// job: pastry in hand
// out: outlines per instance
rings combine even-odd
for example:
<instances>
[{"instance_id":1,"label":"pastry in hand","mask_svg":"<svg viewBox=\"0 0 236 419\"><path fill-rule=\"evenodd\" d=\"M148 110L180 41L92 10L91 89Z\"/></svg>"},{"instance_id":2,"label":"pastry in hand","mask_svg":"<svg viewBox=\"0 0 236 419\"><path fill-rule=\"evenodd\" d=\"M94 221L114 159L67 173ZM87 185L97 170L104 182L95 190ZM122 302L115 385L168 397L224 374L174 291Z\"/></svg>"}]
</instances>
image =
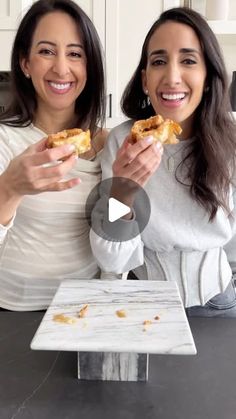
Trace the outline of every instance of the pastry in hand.
<instances>
[{"instance_id":1,"label":"pastry in hand","mask_svg":"<svg viewBox=\"0 0 236 419\"><path fill-rule=\"evenodd\" d=\"M47 140L47 144L48 148L52 148L67 144L72 144L76 147L74 152L77 156L86 152L90 150L91 149L91 145L90 130L84 131L81 129L77 128L73 128L73 129L64 130L54 134L49 135Z\"/></svg>"},{"instance_id":2,"label":"pastry in hand","mask_svg":"<svg viewBox=\"0 0 236 419\"><path fill-rule=\"evenodd\" d=\"M175 136L181 134L182 130L179 124L170 119L164 119L161 115L157 115L144 120L139 120L135 122L131 130L132 139L136 142L141 139L149 136L153 136L155 142L159 141L163 144L175 144L180 141Z\"/></svg>"}]
</instances>

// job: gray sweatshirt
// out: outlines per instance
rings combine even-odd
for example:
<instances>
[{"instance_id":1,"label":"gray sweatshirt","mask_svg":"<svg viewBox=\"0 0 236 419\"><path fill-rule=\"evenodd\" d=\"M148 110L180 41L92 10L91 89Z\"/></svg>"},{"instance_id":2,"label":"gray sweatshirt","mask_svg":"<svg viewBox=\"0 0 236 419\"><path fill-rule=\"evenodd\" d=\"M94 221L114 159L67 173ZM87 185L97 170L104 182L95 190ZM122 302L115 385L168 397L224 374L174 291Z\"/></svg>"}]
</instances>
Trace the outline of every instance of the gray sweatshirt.
<instances>
[{"instance_id":1,"label":"gray sweatshirt","mask_svg":"<svg viewBox=\"0 0 236 419\"><path fill-rule=\"evenodd\" d=\"M176 281L185 307L204 304L215 295L225 290L236 268L236 242L235 235L236 223L234 218L236 211L235 207L236 203L235 190L231 187L229 207L231 212L229 216L223 209L219 208L213 222L209 222L209 215L202 206L191 197L189 187L184 185L177 181L175 176L176 168L188 151L188 147L194 139L190 139L174 145L165 145L162 161L159 167L145 186L145 190L151 202L151 215L148 223L143 232L132 239L120 242L112 240L112 234L109 236L109 224L106 220L107 209L102 198L98 201L93 216L97 224L96 232L92 229L90 233L90 239L92 250L99 264L104 271L119 273L133 270L139 279ZM112 178L112 165L118 149L122 144L132 125L132 121L127 121L111 131L102 159L103 179ZM120 219L116 222L121 230L132 232L136 222L135 217L131 220ZM186 166L177 171L178 177L186 183Z\"/></svg>"}]
</instances>

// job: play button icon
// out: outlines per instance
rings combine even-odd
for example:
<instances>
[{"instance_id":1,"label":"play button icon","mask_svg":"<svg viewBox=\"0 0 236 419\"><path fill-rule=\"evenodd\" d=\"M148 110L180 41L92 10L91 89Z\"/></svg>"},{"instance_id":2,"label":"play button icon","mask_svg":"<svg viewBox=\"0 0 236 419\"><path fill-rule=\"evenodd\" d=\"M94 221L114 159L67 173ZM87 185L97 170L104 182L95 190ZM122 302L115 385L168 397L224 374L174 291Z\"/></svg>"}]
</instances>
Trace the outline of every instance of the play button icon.
<instances>
[{"instance_id":1,"label":"play button icon","mask_svg":"<svg viewBox=\"0 0 236 419\"><path fill-rule=\"evenodd\" d=\"M85 209L87 221L94 232L101 237L111 241L115 241L120 242L132 239L141 234L148 223L151 212L151 207L149 198L144 188L141 187L135 182L125 178L113 177L104 180L98 183L92 190L88 196ZM130 213L130 217L124 217L125 215ZM124 203L130 202L130 207Z\"/></svg>"},{"instance_id":2,"label":"play button icon","mask_svg":"<svg viewBox=\"0 0 236 419\"><path fill-rule=\"evenodd\" d=\"M130 207L129 207L121 202L114 198L109 198L108 209L108 218L109 222L113 222L119 219L125 215L127 215L131 211Z\"/></svg>"}]
</instances>

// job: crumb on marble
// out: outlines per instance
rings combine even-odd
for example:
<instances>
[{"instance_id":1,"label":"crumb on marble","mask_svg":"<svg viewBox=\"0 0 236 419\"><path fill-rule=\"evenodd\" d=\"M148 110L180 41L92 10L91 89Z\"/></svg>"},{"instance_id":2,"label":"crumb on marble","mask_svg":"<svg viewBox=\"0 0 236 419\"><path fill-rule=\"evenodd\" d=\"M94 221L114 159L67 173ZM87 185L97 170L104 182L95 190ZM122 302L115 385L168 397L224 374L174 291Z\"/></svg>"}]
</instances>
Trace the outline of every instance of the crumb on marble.
<instances>
[{"instance_id":1,"label":"crumb on marble","mask_svg":"<svg viewBox=\"0 0 236 419\"><path fill-rule=\"evenodd\" d=\"M78 318L84 318L87 312L88 308L88 304L87 304L83 306L78 313Z\"/></svg>"},{"instance_id":2,"label":"crumb on marble","mask_svg":"<svg viewBox=\"0 0 236 419\"><path fill-rule=\"evenodd\" d=\"M116 310L116 315L120 318L122 318L127 317L126 313L127 312L123 309L120 310Z\"/></svg>"},{"instance_id":3,"label":"crumb on marble","mask_svg":"<svg viewBox=\"0 0 236 419\"><path fill-rule=\"evenodd\" d=\"M144 326L152 324L152 321L150 320L145 320L143 321L143 325L146 325Z\"/></svg>"},{"instance_id":4,"label":"crumb on marble","mask_svg":"<svg viewBox=\"0 0 236 419\"><path fill-rule=\"evenodd\" d=\"M160 320L160 316L156 315L154 318L154 320Z\"/></svg>"},{"instance_id":5,"label":"crumb on marble","mask_svg":"<svg viewBox=\"0 0 236 419\"><path fill-rule=\"evenodd\" d=\"M68 316L67 316L61 313L59 314L57 314L53 316L53 320L56 322L67 324L75 324L77 321L78 320L72 317Z\"/></svg>"}]
</instances>

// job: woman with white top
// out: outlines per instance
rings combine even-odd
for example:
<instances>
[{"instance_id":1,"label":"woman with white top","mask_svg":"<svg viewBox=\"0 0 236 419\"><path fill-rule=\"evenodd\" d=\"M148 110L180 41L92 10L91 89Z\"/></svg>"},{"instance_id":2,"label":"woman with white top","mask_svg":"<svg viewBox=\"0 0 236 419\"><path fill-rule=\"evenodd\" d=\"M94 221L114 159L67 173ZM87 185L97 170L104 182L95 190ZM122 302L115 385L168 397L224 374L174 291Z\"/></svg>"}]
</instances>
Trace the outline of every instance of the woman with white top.
<instances>
[{"instance_id":1,"label":"woman with white top","mask_svg":"<svg viewBox=\"0 0 236 419\"><path fill-rule=\"evenodd\" d=\"M92 188L99 182L101 174L100 156L107 133L97 126L102 126L104 118L104 74L100 42L94 26L88 17L72 0L39 0L33 4L19 25L12 52L11 82L12 86L12 100L8 110L1 116L0 125L0 307L11 310L35 310L47 308L61 280L75 278L98 278L100 274L99 268L92 254L89 242L89 226L86 219L85 210L86 199ZM90 129L92 138L92 149L76 159L72 145L65 145L47 150L46 141L48 134L75 127L85 130Z\"/></svg>"}]
</instances>

